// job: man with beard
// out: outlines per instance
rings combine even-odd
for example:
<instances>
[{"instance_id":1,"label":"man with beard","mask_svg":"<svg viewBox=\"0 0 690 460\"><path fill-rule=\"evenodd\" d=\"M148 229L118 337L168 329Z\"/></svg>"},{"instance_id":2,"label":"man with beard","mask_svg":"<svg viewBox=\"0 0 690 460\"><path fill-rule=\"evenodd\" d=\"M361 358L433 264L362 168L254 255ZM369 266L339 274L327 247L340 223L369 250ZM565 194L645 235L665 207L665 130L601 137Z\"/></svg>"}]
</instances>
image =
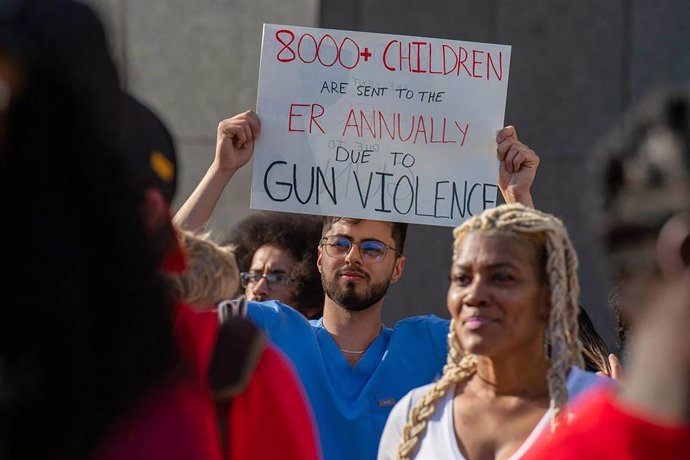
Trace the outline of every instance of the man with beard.
<instances>
[{"instance_id":1,"label":"man with beard","mask_svg":"<svg viewBox=\"0 0 690 460\"><path fill-rule=\"evenodd\" d=\"M321 273L325 293L324 314L320 320L307 321L295 310L276 301L260 303L248 302L248 317L265 329L270 339L290 357L303 383L315 414L325 459L375 458L379 439L388 414L396 401L417 384L430 382L438 376L445 362L448 321L430 315L410 318L400 321L391 329L381 323L381 312L386 291L390 283L397 282L402 274L406 259L402 254L406 224L343 218L326 218L319 248L318 267Z\"/></svg>"},{"instance_id":2,"label":"man with beard","mask_svg":"<svg viewBox=\"0 0 690 460\"><path fill-rule=\"evenodd\" d=\"M382 325L381 311L388 286L401 278L406 260L403 253L407 224L328 216L324 221L317 262L325 293L323 318L307 321L299 312L279 302L248 302L247 316L266 331L269 339L288 355L300 376L315 415L325 460L374 459L384 425L390 411L398 400L413 388L432 382L440 374L446 359L449 322L433 316L418 316L399 321L393 329ZM201 228L208 219L220 195L234 173L247 163L253 152L254 141L260 130L260 120L254 112L248 111L219 123L216 157L207 174L183 207L183 225L188 228ZM530 190L539 160L533 150L518 141L514 127L506 127L497 134L497 152L500 162L499 186L506 201L532 205Z\"/></svg>"}]
</instances>

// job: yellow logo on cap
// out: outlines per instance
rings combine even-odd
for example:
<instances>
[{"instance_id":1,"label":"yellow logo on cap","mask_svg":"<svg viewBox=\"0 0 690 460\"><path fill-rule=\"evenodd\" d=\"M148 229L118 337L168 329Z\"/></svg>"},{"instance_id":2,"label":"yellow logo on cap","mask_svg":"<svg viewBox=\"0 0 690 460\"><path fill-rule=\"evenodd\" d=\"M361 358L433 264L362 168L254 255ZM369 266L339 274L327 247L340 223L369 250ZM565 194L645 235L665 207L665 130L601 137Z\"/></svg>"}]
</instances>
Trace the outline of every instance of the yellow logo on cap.
<instances>
[{"instance_id":1,"label":"yellow logo on cap","mask_svg":"<svg viewBox=\"0 0 690 460\"><path fill-rule=\"evenodd\" d=\"M159 151L153 151L150 156L150 167L162 180L166 182L170 182L174 179L175 175L175 166L164 154Z\"/></svg>"}]
</instances>

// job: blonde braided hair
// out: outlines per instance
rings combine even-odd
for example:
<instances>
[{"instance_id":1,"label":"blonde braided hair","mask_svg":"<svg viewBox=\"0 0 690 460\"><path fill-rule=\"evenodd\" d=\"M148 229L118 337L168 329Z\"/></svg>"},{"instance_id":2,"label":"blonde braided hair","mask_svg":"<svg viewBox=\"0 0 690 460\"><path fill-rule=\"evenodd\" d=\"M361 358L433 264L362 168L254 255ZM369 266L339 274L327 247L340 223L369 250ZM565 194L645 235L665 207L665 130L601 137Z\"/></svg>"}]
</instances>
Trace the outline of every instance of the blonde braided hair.
<instances>
[{"instance_id":1,"label":"blonde braided hair","mask_svg":"<svg viewBox=\"0 0 690 460\"><path fill-rule=\"evenodd\" d=\"M559 414L567 402L568 397L566 383L567 372L572 365L583 368L582 346L578 338L578 309L579 283L577 275L577 257L565 227L561 221L553 216L518 204L510 204L488 210L464 223L454 230L454 258L458 255L465 235L473 231L494 231L510 235L538 237L546 252L546 273L550 289L550 311L546 334L550 351L547 358L550 362L547 378L550 400L552 430L556 428ZM411 458L426 428L427 422L435 410L436 402L459 383L469 380L476 371L477 356L463 352L455 331L455 322L451 321L449 335L449 351L447 363L444 367L442 376L420 400L410 409L397 454L398 460L406 460Z\"/></svg>"}]
</instances>

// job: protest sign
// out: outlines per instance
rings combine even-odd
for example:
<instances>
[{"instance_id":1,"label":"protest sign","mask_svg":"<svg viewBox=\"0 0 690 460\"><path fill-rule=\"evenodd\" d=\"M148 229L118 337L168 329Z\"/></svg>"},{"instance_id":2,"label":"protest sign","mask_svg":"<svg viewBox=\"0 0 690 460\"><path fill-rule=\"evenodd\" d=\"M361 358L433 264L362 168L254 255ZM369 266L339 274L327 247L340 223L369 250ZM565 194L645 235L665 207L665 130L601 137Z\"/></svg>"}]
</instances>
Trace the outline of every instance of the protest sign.
<instances>
[{"instance_id":1,"label":"protest sign","mask_svg":"<svg viewBox=\"0 0 690 460\"><path fill-rule=\"evenodd\" d=\"M503 126L510 56L510 46L415 37L274 25L264 25L257 107L262 124L254 155L251 208L436 225L453 226L495 204L498 190L496 184L498 169L495 138L498 130Z\"/></svg>"}]
</instances>

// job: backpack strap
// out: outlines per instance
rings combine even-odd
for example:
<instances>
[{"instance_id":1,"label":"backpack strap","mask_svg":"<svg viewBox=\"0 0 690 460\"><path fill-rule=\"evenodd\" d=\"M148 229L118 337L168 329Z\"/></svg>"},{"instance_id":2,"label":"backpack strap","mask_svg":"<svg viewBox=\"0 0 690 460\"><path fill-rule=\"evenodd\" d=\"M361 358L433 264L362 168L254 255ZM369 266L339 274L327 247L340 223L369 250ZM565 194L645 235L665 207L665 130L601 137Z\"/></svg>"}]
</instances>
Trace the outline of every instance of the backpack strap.
<instances>
[{"instance_id":1,"label":"backpack strap","mask_svg":"<svg viewBox=\"0 0 690 460\"><path fill-rule=\"evenodd\" d=\"M228 428L227 423L233 398L243 392L249 383L263 352L266 342L265 334L243 316L242 312L246 312L246 301L243 297L235 301L226 301L219 303L219 329L208 371L208 379L216 407L216 415L224 450L227 454L229 449Z\"/></svg>"}]
</instances>

